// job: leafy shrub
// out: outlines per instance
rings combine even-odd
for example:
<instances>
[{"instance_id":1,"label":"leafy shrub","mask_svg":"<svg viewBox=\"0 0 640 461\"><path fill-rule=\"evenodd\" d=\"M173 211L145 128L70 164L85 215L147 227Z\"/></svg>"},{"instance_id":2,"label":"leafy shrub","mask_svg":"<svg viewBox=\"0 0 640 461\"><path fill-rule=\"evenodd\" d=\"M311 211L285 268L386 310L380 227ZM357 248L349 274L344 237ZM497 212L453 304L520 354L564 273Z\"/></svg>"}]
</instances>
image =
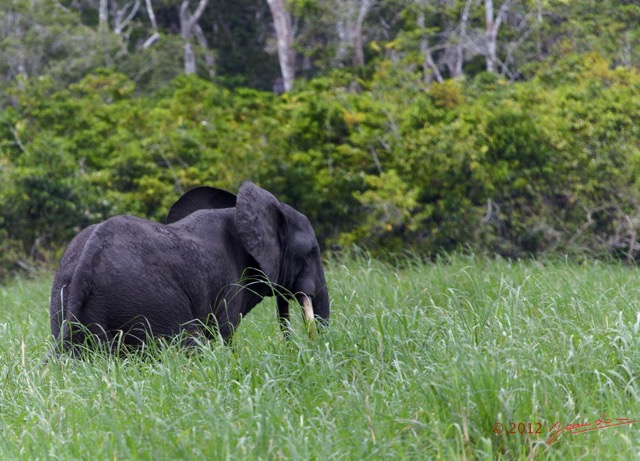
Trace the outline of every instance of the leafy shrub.
<instances>
[{"instance_id":1,"label":"leafy shrub","mask_svg":"<svg viewBox=\"0 0 640 461\"><path fill-rule=\"evenodd\" d=\"M557 67L562 76L543 68L527 82L509 83L481 72L470 82L452 80L426 87L418 76L381 61L367 80L344 70L297 86L294 92L279 97L267 92L239 88L232 91L194 77L183 76L153 95L137 95L134 83L119 73L101 70L62 90L55 90L46 79L24 80L11 93L17 105L0 113L0 205L3 211L0 222L6 261L59 248L80 228L115 214L131 213L162 221L170 204L183 192L202 183L235 190L244 179L253 179L309 216L323 245L342 248L357 244L376 252L413 250L426 255L468 247L514 257L556 251L639 258L637 239L640 223L640 135L638 131L640 76L631 68L613 68L601 55L570 55Z\"/></svg>"}]
</instances>

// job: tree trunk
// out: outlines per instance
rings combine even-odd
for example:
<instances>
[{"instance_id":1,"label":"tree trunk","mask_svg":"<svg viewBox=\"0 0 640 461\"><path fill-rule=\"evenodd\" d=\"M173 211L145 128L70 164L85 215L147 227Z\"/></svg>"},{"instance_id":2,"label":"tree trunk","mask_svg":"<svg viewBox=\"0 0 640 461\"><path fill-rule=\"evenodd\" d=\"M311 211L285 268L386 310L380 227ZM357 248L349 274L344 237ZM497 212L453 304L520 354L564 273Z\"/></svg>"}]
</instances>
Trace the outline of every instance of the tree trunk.
<instances>
[{"instance_id":1,"label":"tree trunk","mask_svg":"<svg viewBox=\"0 0 640 461\"><path fill-rule=\"evenodd\" d=\"M108 0L100 0L99 5L99 30L103 32L109 30L108 21Z\"/></svg>"},{"instance_id":2,"label":"tree trunk","mask_svg":"<svg viewBox=\"0 0 640 461\"><path fill-rule=\"evenodd\" d=\"M495 72L498 59L497 56L497 42L498 32L503 20L512 0L505 0L501 6L497 16L494 15L494 9L493 0L485 0L485 12L486 34L486 52L485 56L486 62L486 70L489 72Z\"/></svg>"},{"instance_id":3,"label":"tree trunk","mask_svg":"<svg viewBox=\"0 0 640 461\"><path fill-rule=\"evenodd\" d=\"M542 37L543 15L543 9L541 0L536 0L536 7L537 13L536 15L537 23L536 45L537 57L539 60L542 55Z\"/></svg>"},{"instance_id":4,"label":"tree trunk","mask_svg":"<svg viewBox=\"0 0 640 461\"><path fill-rule=\"evenodd\" d=\"M486 46L487 50L486 55L486 70L489 72L495 72L496 53L497 45L496 41L497 39L497 33L494 18L493 0L485 0L485 12L486 34Z\"/></svg>"},{"instance_id":5,"label":"tree trunk","mask_svg":"<svg viewBox=\"0 0 640 461\"><path fill-rule=\"evenodd\" d=\"M354 48L354 66L364 66L365 62L363 44L363 26L364 20L368 12L374 3L374 0L361 0L358 14L354 30L353 44Z\"/></svg>"},{"instance_id":6,"label":"tree trunk","mask_svg":"<svg viewBox=\"0 0 640 461\"><path fill-rule=\"evenodd\" d=\"M284 90L289 92L292 88L295 77L295 56L293 48L293 34L291 16L287 10L283 0L267 0L273 18L276 35L278 55L283 82Z\"/></svg>"},{"instance_id":7,"label":"tree trunk","mask_svg":"<svg viewBox=\"0 0 640 461\"><path fill-rule=\"evenodd\" d=\"M191 42L189 41L184 41L183 45L184 63L184 70L185 74L190 75L195 74L197 69L196 63L196 59Z\"/></svg>"},{"instance_id":8,"label":"tree trunk","mask_svg":"<svg viewBox=\"0 0 640 461\"><path fill-rule=\"evenodd\" d=\"M204 57L208 72L211 79L214 79L216 75L216 71L215 66L216 66L214 54L211 51L208 46L208 41L207 43L206 37L201 27L197 24L195 24L194 29L194 33L199 45L204 51Z\"/></svg>"},{"instance_id":9,"label":"tree trunk","mask_svg":"<svg viewBox=\"0 0 640 461\"><path fill-rule=\"evenodd\" d=\"M467 0L462 12L460 24L458 41L456 49L456 59L453 75L454 78L462 77L463 72L463 67L465 56L465 49L467 42L467 35L466 30L469 19L469 13L473 0Z\"/></svg>"},{"instance_id":10,"label":"tree trunk","mask_svg":"<svg viewBox=\"0 0 640 461\"><path fill-rule=\"evenodd\" d=\"M184 70L186 75L194 74L196 71L196 60L195 53L192 46L191 40L194 33L194 29L204 10L208 3L208 0L200 0L198 5L193 15L189 10L189 0L183 0L181 4L179 12L181 32L183 42L184 56Z\"/></svg>"}]
</instances>

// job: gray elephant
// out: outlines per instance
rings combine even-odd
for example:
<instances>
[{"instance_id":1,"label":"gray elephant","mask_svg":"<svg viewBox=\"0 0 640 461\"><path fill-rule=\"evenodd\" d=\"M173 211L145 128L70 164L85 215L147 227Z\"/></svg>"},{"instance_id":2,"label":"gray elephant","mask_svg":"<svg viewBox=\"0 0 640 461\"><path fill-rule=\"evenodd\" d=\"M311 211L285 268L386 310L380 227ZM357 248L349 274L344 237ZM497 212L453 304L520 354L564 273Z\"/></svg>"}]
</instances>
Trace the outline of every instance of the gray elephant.
<instances>
[{"instance_id":1,"label":"gray elephant","mask_svg":"<svg viewBox=\"0 0 640 461\"><path fill-rule=\"evenodd\" d=\"M130 216L117 216L84 229L68 245L53 280L50 309L51 330L57 345L70 349L90 337L111 343L116 337L122 343L135 346L143 343L148 336L161 337L172 336L185 332L187 340L192 335L210 337L218 333L228 343L242 318L266 296L276 295L280 324L286 337L288 331L289 301L294 298L301 304L306 324L311 326L317 317L322 323L328 322L330 313L328 293L318 245L312 226L306 216L276 199L272 194L250 182L244 182L237 195L211 187L198 187L187 192L170 208L166 225Z\"/></svg>"}]
</instances>

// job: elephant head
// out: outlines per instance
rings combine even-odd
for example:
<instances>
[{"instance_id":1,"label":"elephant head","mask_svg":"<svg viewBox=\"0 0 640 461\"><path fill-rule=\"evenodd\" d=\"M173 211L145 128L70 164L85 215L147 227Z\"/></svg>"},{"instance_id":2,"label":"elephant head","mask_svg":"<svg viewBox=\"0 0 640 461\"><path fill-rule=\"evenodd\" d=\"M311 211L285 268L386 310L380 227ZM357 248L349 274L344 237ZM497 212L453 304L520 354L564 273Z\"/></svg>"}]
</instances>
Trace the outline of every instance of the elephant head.
<instances>
[{"instance_id":1,"label":"elephant head","mask_svg":"<svg viewBox=\"0 0 640 461\"><path fill-rule=\"evenodd\" d=\"M245 182L240 189L237 197L235 223L239 235L247 252L256 260L269 281L284 289L277 294L281 324L285 332L288 318L288 298L294 297L302 307L305 321L310 322L317 317L325 323L329 320L330 309L327 288L318 243L313 229L307 217L290 206L278 201L272 194L250 182Z\"/></svg>"},{"instance_id":2,"label":"elephant head","mask_svg":"<svg viewBox=\"0 0 640 461\"><path fill-rule=\"evenodd\" d=\"M237 196L223 190L210 187L201 187L191 190L182 196L171 208L166 223L175 222L200 209L235 208L234 224L236 233L245 250L257 264L256 269L265 276L271 286L266 295L276 295L280 322L284 335L288 333L289 300L294 299L301 305L305 322L310 328L309 333L312 337L316 333L313 323L317 318L323 326L328 323L330 312L329 298L318 243L313 229L307 217L290 206L281 202L270 193L247 180L241 187Z\"/></svg>"}]
</instances>

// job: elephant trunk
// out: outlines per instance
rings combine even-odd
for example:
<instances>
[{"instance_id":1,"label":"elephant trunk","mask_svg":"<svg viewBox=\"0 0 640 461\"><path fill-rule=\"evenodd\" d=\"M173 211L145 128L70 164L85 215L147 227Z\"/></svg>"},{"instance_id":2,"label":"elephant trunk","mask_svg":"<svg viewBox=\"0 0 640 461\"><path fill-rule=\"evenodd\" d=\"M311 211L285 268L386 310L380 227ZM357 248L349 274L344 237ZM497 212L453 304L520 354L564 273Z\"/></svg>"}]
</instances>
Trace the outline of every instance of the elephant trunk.
<instances>
[{"instance_id":1,"label":"elephant trunk","mask_svg":"<svg viewBox=\"0 0 640 461\"><path fill-rule=\"evenodd\" d=\"M323 285L313 298L313 311L316 318L318 319L321 326L328 326L330 314L330 305L327 287L325 283Z\"/></svg>"}]
</instances>

